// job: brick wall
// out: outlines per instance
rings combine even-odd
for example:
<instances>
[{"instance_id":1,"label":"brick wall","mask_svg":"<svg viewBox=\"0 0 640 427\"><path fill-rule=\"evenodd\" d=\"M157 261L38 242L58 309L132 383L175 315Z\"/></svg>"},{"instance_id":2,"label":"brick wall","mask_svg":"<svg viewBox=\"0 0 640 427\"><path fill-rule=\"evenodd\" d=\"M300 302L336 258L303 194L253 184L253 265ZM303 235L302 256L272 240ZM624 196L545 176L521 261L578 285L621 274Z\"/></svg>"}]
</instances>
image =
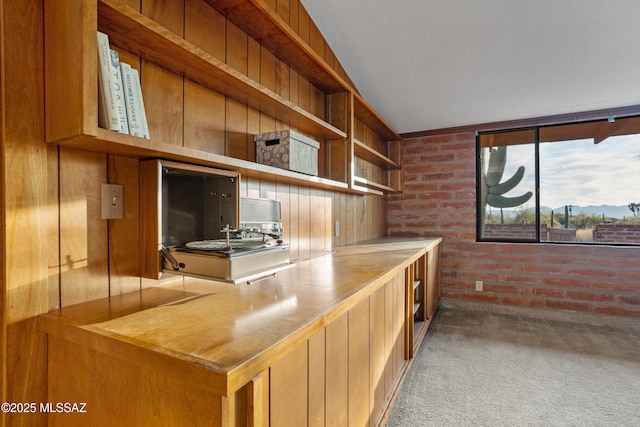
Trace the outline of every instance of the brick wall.
<instances>
[{"instance_id":1,"label":"brick wall","mask_svg":"<svg viewBox=\"0 0 640 427\"><path fill-rule=\"evenodd\" d=\"M483 236L486 239L506 239L510 240L523 239L535 239L536 237L535 224L485 224ZM547 241L548 229L547 224L541 224L540 229L540 237L541 241Z\"/></svg>"},{"instance_id":2,"label":"brick wall","mask_svg":"<svg viewBox=\"0 0 640 427\"><path fill-rule=\"evenodd\" d=\"M442 296L549 309L562 309L640 317L640 248L557 244L543 244L476 243L475 238L476 221L475 200L475 138L472 132L411 139L404 142L405 190L403 199L388 200L388 225L390 234L398 236L443 236L442 259ZM475 280L484 280L484 292L475 291Z\"/></svg>"},{"instance_id":3,"label":"brick wall","mask_svg":"<svg viewBox=\"0 0 640 427\"><path fill-rule=\"evenodd\" d=\"M640 243L640 225L622 224L599 224L594 227L593 234L593 238L594 242L599 242L636 243Z\"/></svg>"}]
</instances>

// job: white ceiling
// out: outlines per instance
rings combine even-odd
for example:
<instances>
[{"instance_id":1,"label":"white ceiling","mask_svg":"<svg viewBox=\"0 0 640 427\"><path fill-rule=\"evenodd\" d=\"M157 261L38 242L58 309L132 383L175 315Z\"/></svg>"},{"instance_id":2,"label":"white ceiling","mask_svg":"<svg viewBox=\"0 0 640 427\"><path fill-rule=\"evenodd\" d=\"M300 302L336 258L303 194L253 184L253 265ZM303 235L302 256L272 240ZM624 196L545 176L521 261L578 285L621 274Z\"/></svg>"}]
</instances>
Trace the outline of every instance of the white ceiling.
<instances>
[{"instance_id":1,"label":"white ceiling","mask_svg":"<svg viewBox=\"0 0 640 427\"><path fill-rule=\"evenodd\" d=\"M399 134L411 132L635 105L640 104L640 0L305 0L301 1L363 97Z\"/></svg>"}]
</instances>

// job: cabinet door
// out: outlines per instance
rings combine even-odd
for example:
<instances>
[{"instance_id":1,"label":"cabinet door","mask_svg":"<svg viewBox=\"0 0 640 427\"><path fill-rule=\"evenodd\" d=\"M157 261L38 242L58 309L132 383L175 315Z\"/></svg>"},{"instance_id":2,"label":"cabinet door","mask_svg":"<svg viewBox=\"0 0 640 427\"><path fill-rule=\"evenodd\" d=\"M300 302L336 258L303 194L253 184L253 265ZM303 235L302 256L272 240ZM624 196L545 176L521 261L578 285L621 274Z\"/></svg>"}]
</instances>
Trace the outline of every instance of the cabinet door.
<instances>
[{"instance_id":1,"label":"cabinet door","mask_svg":"<svg viewBox=\"0 0 640 427\"><path fill-rule=\"evenodd\" d=\"M326 396L325 400L326 410L326 417L325 421L327 426L344 426L348 425L348 354L348 314L344 314L339 318L326 327Z\"/></svg>"},{"instance_id":2,"label":"cabinet door","mask_svg":"<svg viewBox=\"0 0 640 427\"><path fill-rule=\"evenodd\" d=\"M436 246L428 252L427 271L427 318L431 319L435 313L436 310L439 303L440 295L440 255L439 246Z\"/></svg>"},{"instance_id":3,"label":"cabinet door","mask_svg":"<svg viewBox=\"0 0 640 427\"><path fill-rule=\"evenodd\" d=\"M349 426L368 426L370 415L370 403L369 399L370 395L370 314L369 299L367 298L350 310L348 314L349 358L349 376L348 389L349 395L348 399L349 407Z\"/></svg>"},{"instance_id":4,"label":"cabinet door","mask_svg":"<svg viewBox=\"0 0 640 427\"><path fill-rule=\"evenodd\" d=\"M382 417L385 407L385 381L384 374L386 361L385 342L385 287L381 287L369 297L370 305L370 399L372 426Z\"/></svg>"},{"instance_id":5,"label":"cabinet door","mask_svg":"<svg viewBox=\"0 0 640 427\"><path fill-rule=\"evenodd\" d=\"M284 426L306 426L308 416L307 411L308 389L308 343L305 341L270 368L270 423L271 427Z\"/></svg>"}]
</instances>

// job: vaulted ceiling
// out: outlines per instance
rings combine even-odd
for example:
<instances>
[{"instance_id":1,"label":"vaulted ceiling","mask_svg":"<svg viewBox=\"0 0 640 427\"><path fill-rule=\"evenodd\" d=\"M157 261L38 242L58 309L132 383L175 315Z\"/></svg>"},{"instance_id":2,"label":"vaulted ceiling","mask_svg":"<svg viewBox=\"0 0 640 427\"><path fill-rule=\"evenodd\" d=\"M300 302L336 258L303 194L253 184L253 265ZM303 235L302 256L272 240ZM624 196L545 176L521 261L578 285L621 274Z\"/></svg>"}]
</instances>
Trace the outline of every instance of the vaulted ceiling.
<instances>
[{"instance_id":1,"label":"vaulted ceiling","mask_svg":"<svg viewBox=\"0 0 640 427\"><path fill-rule=\"evenodd\" d=\"M629 106L640 104L640 0L631 0L301 0L303 4L364 98L399 134L428 130Z\"/></svg>"}]
</instances>

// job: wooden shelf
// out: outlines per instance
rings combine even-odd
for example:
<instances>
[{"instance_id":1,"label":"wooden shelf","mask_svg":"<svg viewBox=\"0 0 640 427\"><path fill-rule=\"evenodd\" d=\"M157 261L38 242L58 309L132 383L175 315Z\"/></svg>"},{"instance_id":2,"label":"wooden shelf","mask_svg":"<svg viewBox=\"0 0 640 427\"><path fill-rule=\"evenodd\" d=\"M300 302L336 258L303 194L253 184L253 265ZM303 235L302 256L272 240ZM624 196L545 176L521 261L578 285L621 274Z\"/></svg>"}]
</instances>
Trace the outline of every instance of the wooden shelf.
<instances>
[{"instance_id":1,"label":"wooden shelf","mask_svg":"<svg viewBox=\"0 0 640 427\"><path fill-rule=\"evenodd\" d=\"M389 141L399 141L402 139L384 119L374 110L369 105L358 92L354 92L354 114L356 118L386 140Z\"/></svg>"},{"instance_id":2,"label":"wooden shelf","mask_svg":"<svg viewBox=\"0 0 640 427\"><path fill-rule=\"evenodd\" d=\"M142 159L161 158L223 169L240 172L242 176L255 177L266 177L280 181L302 183L313 187L328 189L335 191L355 193L359 192L349 188L347 183L304 174L225 156L180 146L132 136L98 128L97 136L84 135L62 141L57 145L90 151L129 156Z\"/></svg>"},{"instance_id":3,"label":"wooden shelf","mask_svg":"<svg viewBox=\"0 0 640 427\"><path fill-rule=\"evenodd\" d=\"M391 169L400 169L400 166L394 161L370 147L354 138L354 155L388 170Z\"/></svg>"},{"instance_id":4,"label":"wooden shelf","mask_svg":"<svg viewBox=\"0 0 640 427\"><path fill-rule=\"evenodd\" d=\"M359 190L364 191L376 191L381 194L388 193L399 193L399 190L393 188L379 183L374 182L358 176L354 176L354 187L358 187Z\"/></svg>"},{"instance_id":5,"label":"wooden shelf","mask_svg":"<svg viewBox=\"0 0 640 427\"><path fill-rule=\"evenodd\" d=\"M256 82L138 12L116 0L100 0L98 4L98 30L108 33L111 43L144 59L248 106L276 119L288 123L292 126L321 140L346 138L346 133L338 129Z\"/></svg>"},{"instance_id":6,"label":"wooden shelf","mask_svg":"<svg viewBox=\"0 0 640 427\"><path fill-rule=\"evenodd\" d=\"M85 0L78 2L63 0L48 0L44 31L57 36L45 38L45 106L46 140L48 144L140 158L160 158L212 166L241 172L244 176L262 176L278 180L288 180L337 191L380 195L402 192L401 159L397 161L355 139L354 128L363 124L387 145L398 144L401 138L364 100L347 81L340 76L262 0L206 0L208 4L268 49L327 96L336 93L346 93L352 100L345 108L347 122L342 126L335 126L257 82L119 0ZM306 175L181 146L182 141L150 139L146 140L98 128L98 75L96 30L107 33L111 42L119 50L136 56L259 112L319 141L352 141L337 164L352 164L357 157L386 171L386 176L375 179L386 184L355 176L353 168L337 180ZM69 79L69 70L74 70L74 79Z\"/></svg>"},{"instance_id":7,"label":"wooden shelf","mask_svg":"<svg viewBox=\"0 0 640 427\"><path fill-rule=\"evenodd\" d=\"M351 86L330 67L296 32L262 0L204 0L210 5L224 15L228 19L275 55L283 60L309 81L327 94L351 90Z\"/></svg>"}]
</instances>

